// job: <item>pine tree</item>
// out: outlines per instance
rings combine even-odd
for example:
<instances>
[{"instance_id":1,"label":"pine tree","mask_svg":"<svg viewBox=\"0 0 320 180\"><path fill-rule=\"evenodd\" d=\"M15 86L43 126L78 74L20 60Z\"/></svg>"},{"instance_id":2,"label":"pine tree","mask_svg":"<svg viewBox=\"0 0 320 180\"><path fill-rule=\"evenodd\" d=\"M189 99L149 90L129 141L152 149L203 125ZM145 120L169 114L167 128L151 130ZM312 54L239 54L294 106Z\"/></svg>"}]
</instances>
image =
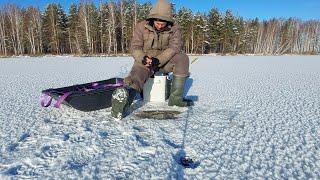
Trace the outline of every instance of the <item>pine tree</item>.
<instances>
[{"instance_id":1,"label":"pine tree","mask_svg":"<svg viewBox=\"0 0 320 180\"><path fill-rule=\"evenodd\" d=\"M233 30L234 34L233 47L232 52L235 53L241 53L241 54L245 53L245 23L243 19L244 18L239 17L235 19L234 24Z\"/></svg>"},{"instance_id":2,"label":"pine tree","mask_svg":"<svg viewBox=\"0 0 320 180\"><path fill-rule=\"evenodd\" d=\"M58 36L60 44L59 45L60 53L69 53L70 51L68 41L68 32L67 28L68 20L67 16L64 11L61 5L58 4L57 9L57 16L58 14L57 24Z\"/></svg>"},{"instance_id":3,"label":"pine tree","mask_svg":"<svg viewBox=\"0 0 320 180\"><path fill-rule=\"evenodd\" d=\"M222 47L222 42L221 44L222 36L222 30L223 20L218 10L219 9L213 8L215 9L211 9L208 16L209 34L210 48L210 52L214 52L217 53L221 51Z\"/></svg>"},{"instance_id":4,"label":"pine tree","mask_svg":"<svg viewBox=\"0 0 320 180\"><path fill-rule=\"evenodd\" d=\"M190 53L191 51L191 47L190 49L191 44L192 34L193 33L192 28L194 26L190 25L192 24L193 15L191 9L188 9L184 7L179 10L177 15L176 16L176 20L179 25L180 25L182 34L182 38L184 41L184 46L185 52Z\"/></svg>"},{"instance_id":5,"label":"pine tree","mask_svg":"<svg viewBox=\"0 0 320 180\"><path fill-rule=\"evenodd\" d=\"M234 30L234 17L231 11L229 10L227 10L225 14L223 26L222 37L222 51L221 51L223 54L232 52L235 35Z\"/></svg>"},{"instance_id":6,"label":"pine tree","mask_svg":"<svg viewBox=\"0 0 320 180\"><path fill-rule=\"evenodd\" d=\"M52 53L59 54L68 52L68 47L67 42L68 38L67 27L67 18L60 4L49 4L46 9L43 16L43 23L42 30L43 28L43 33L44 51L47 53Z\"/></svg>"},{"instance_id":7,"label":"pine tree","mask_svg":"<svg viewBox=\"0 0 320 180\"><path fill-rule=\"evenodd\" d=\"M152 8L152 4L150 2L146 2L148 3L145 3L141 5L139 3L138 8L138 12L137 17L138 21L141 21L147 19L149 15L149 13Z\"/></svg>"},{"instance_id":8,"label":"pine tree","mask_svg":"<svg viewBox=\"0 0 320 180\"><path fill-rule=\"evenodd\" d=\"M245 52L248 53L253 53L255 52L255 48L257 43L258 31L260 24L258 18L253 19L255 20L249 20L247 23L247 25L245 31Z\"/></svg>"},{"instance_id":9,"label":"pine tree","mask_svg":"<svg viewBox=\"0 0 320 180\"><path fill-rule=\"evenodd\" d=\"M202 53L202 54L208 51L209 47L208 36L208 30L209 32L208 23L205 14L199 13L199 12L194 16L192 26L193 24L193 31L194 35L193 36L193 44L192 48L193 47L191 52L194 53Z\"/></svg>"}]
</instances>

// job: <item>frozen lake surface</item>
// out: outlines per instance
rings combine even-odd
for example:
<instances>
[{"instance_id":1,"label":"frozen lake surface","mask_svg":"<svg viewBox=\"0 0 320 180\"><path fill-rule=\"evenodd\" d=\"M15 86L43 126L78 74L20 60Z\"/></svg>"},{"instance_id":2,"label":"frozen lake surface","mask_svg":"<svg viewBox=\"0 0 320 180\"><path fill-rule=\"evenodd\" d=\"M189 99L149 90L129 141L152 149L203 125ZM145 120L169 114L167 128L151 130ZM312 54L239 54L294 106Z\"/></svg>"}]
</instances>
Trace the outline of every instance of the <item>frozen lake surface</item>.
<instances>
[{"instance_id":1,"label":"frozen lake surface","mask_svg":"<svg viewBox=\"0 0 320 180\"><path fill-rule=\"evenodd\" d=\"M110 118L110 109L91 112L81 112L63 105L60 109L39 107L39 99L42 90L125 76L132 66L133 59L128 57L104 58L53 57L33 58L14 58L0 59L0 179L28 178L51 179L74 179L78 178L99 179L215 179L267 178L280 179L294 178L303 179L311 178L320 179L320 56L199 56L198 61L190 66L191 76L187 83L187 96L196 100L194 108L182 112L181 118L174 120L135 120L129 117L119 122ZM185 168L180 164L179 157L188 156L195 161L191 168Z\"/></svg>"}]
</instances>

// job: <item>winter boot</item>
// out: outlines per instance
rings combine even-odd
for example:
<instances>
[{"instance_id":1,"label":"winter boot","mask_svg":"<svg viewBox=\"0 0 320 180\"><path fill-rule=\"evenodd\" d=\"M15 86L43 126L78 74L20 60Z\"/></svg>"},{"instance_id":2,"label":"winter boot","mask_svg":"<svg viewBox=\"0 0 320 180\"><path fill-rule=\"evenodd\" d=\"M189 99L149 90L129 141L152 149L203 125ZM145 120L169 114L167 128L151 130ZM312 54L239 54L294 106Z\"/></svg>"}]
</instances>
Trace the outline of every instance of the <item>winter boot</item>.
<instances>
[{"instance_id":1,"label":"winter boot","mask_svg":"<svg viewBox=\"0 0 320 180\"><path fill-rule=\"evenodd\" d=\"M170 93L168 104L170 106L177 106L182 107L193 106L194 104L192 100L186 99L183 98L184 88L187 77L179 76L175 76L174 74L173 78Z\"/></svg>"},{"instance_id":2,"label":"winter boot","mask_svg":"<svg viewBox=\"0 0 320 180\"><path fill-rule=\"evenodd\" d=\"M125 117L129 113L129 109L137 93L137 91L132 88L128 87L120 87L115 90L112 95L112 101L111 116L119 120Z\"/></svg>"}]
</instances>

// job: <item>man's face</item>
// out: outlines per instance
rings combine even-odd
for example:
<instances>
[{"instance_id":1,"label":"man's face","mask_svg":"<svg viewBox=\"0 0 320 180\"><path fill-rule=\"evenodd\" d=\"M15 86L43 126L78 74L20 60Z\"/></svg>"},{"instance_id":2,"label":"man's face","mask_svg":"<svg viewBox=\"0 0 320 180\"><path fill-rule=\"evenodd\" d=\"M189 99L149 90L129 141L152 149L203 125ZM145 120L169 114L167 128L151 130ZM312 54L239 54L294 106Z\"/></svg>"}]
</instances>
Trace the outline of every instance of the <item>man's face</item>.
<instances>
[{"instance_id":1,"label":"man's face","mask_svg":"<svg viewBox=\"0 0 320 180\"><path fill-rule=\"evenodd\" d=\"M154 25L155 27L158 31L162 30L167 26L167 22L159 21L154 21Z\"/></svg>"}]
</instances>

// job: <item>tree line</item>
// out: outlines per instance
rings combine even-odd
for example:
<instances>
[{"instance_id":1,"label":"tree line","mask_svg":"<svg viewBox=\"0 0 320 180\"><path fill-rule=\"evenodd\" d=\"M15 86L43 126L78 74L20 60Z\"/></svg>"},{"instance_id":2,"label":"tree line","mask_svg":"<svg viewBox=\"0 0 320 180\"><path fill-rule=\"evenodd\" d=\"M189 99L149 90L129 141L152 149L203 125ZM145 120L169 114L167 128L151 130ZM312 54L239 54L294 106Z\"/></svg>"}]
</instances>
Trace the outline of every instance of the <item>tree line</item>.
<instances>
[{"instance_id":1,"label":"tree line","mask_svg":"<svg viewBox=\"0 0 320 180\"><path fill-rule=\"evenodd\" d=\"M72 4L66 13L60 4L50 3L42 13L38 8L30 6L26 8L22 8L14 4L8 4L0 7L0 56L25 55L64 54L87 55L111 55L128 54L130 50L130 45L134 29L137 22L146 19L152 6L150 2L139 4L134 0L120 0L116 2L111 1L101 2L97 5L91 2L85 1L78 4ZM303 21L295 18L283 19L280 18L261 21L258 18L254 19L246 20L242 17L236 16L229 10L225 12L219 12L218 8L213 8L207 13L194 12L190 9L184 7L177 11L173 8L175 20L181 27L184 42L183 49L186 53L193 54L219 53L224 54L316 54L320 53L320 20L315 20Z\"/></svg>"}]
</instances>

